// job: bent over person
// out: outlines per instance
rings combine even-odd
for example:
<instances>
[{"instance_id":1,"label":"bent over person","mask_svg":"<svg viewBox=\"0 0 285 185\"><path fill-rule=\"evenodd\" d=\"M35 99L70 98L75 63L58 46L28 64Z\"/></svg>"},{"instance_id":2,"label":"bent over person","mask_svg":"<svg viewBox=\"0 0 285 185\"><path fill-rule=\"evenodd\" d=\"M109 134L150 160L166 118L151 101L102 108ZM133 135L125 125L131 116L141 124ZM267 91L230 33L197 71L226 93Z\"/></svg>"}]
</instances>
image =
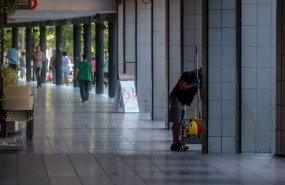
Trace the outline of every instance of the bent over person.
<instances>
[{"instance_id":1,"label":"bent over person","mask_svg":"<svg viewBox=\"0 0 285 185\"><path fill-rule=\"evenodd\" d=\"M201 67L198 71L198 77L200 78L197 78L197 70L191 71L184 71L178 82L170 94L169 101L170 101L169 120L169 121L173 123L172 130L173 138L173 142L170 148L172 150L176 151L180 151L180 148L183 144L179 142L180 128L181 123L184 119L185 111L185 105L186 105L190 106L198 90L197 86L200 84L200 80L202 76L202 69ZM185 147L186 150L189 147Z\"/></svg>"}]
</instances>

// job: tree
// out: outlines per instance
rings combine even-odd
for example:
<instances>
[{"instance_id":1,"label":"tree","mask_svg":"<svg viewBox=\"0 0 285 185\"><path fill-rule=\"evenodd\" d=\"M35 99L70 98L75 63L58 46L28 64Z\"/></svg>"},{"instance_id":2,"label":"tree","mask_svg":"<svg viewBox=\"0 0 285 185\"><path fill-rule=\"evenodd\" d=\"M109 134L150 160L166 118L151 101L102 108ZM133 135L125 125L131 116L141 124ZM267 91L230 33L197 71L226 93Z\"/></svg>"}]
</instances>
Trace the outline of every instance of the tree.
<instances>
[{"instance_id":1,"label":"tree","mask_svg":"<svg viewBox=\"0 0 285 185\"><path fill-rule=\"evenodd\" d=\"M62 40L62 49L68 52L68 55L72 57L73 55L73 25L65 25L64 27L63 25ZM46 31L46 48L49 49L55 49L56 45L56 38L55 27L53 26L47 26ZM4 31L4 45L5 51L8 51L12 46L12 40L11 28L5 28ZM39 27L34 27L33 30L33 48L34 50L35 46L39 45L40 40L40 36ZM95 25L96 24L92 23L91 36L92 41L91 42L91 48L92 56L95 56L96 49L95 40ZM109 55L108 52L108 25L106 22L105 25L106 29L104 31L104 55ZM81 53L83 53L84 47L84 40L83 36L84 32L83 27L82 25L81 38L81 49L82 47ZM19 35L18 37L20 46L21 46L21 40L22 38L21 29L19 29ZM26 42L26 34L24 34L24 39ZM20 47L19 46L19 50L22 50L22 47Z\"/></svg>"}]
</instances>

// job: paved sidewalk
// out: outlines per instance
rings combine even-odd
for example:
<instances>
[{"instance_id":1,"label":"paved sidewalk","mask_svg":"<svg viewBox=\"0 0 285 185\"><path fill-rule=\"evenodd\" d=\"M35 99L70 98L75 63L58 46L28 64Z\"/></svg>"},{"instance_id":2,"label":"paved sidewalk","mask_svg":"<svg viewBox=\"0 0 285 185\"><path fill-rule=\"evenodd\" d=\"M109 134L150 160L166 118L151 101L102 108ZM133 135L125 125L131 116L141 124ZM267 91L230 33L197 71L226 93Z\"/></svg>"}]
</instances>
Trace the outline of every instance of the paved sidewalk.
<instances>
[{"instance_id":1,"label":"paved sidewalk","mask_svg":"<svg viewBox=\"0 0 285 185\"><path fill-rule=\"evenodd\" d=\"M42 88L37 89L33 88L35 99L35 132L34 139L27 151L13 152L0 152L0 185L84 185L106 185L110 184L129 185L152 184L150 185L196 184L285 184L285 159L266 154L226 155L208 155L200 154L201 145L190 145L190 152L173 152L169 150L172 138L171 131L164 129L164 121L152 121L149 114L141 113L112 113L112 100L105 95L95 95L93 88L89 103L80 103L79 88L57 86L50 84L43 84Z\"/></svg>"}]
</instances>

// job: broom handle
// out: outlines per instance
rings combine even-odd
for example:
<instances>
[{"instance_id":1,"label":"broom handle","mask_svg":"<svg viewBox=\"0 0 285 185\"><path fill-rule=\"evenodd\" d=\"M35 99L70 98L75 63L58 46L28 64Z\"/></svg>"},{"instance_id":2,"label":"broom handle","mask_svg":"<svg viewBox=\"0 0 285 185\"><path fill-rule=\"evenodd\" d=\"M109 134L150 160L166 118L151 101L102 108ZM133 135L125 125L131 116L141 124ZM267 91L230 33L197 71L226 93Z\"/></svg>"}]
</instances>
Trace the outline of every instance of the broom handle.
<instances>
[{"instance_id":1,"label":"broom handle","mask_svg":"<svg viewBox=\"0 0 285 185\"><path fill-rule=\"evenodd\" d=\"M200 89L198 84L197 88L198 88L197 94L198 98L198 115L197 115L199 118L200 110ZM196 45L195 49L196 47L196 58L197 72L197 79L199 79L198 71L199 69L198 61L199 63L198 58L198 46Z\"/></svg>"}]
</instances>

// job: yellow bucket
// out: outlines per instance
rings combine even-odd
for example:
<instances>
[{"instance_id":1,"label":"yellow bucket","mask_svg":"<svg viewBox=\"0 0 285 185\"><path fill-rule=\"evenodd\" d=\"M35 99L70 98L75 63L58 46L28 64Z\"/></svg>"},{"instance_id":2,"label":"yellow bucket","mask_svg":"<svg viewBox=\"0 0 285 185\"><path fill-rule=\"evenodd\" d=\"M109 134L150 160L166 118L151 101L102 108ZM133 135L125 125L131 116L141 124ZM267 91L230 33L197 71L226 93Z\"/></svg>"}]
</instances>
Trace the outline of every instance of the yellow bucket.
<instances>
[{"instance_id":1,"label":"yellow bucket","mask_svg":"<svg viewBox=\"0 0 285 185\"><path fill-rule=\"evenodd\" d=\"M188 127L189 133L190 138L197 138L198 130L198 129L197 125L195 121L191 121L190 125L189 123L189 129Z\"/></svg>"}]
</instances>

